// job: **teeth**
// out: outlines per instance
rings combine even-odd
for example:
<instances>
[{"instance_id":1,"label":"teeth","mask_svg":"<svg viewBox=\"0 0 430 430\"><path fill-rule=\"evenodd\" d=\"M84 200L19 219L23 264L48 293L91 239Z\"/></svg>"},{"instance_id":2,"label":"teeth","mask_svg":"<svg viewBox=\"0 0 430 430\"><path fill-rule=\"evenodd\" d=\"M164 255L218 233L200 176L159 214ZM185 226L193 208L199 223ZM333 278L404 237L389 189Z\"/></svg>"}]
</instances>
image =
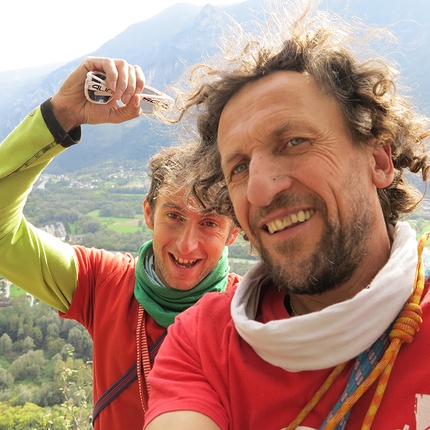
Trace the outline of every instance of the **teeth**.
<instances>
[{"instance_id":1,"label":"teeth","mask_svg":"<svg viewBox=\"0 0 430 430\"><path fill-rule=\"evenodd\" d=\"M198 260L196 259L192 260L179 258L175 256L174 257L175 261L182 265L187 265L195 263Z\"/></svg>"},{"instance_id":2,"label":"teeth","mask_svg":"<svg viewBox=\"0 0 430 430\"><path fill-rule=\"evenodd\" d=\"M303 222L309 219L315 212L312 208L308 210L301 210L297 213L286 216L282 219L278 219L267 224L268 231L272 234L276 232L299 222Z\"/></svg>"}]
</instances>

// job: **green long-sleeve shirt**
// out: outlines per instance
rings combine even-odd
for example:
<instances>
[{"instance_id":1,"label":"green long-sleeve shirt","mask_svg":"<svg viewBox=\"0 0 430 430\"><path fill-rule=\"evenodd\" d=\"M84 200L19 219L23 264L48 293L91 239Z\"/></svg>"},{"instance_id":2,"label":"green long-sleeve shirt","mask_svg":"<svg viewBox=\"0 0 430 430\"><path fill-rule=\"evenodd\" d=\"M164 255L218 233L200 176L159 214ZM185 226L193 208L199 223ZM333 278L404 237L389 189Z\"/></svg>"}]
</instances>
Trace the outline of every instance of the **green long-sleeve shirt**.
<instances>
[{"instance_id":1,"label":"green long-sleeve shirt","mask_svg":"<svg viewBox=\"0 0 430 430\"><path fill-rule=\"evenodd\" d=\"M57 309L65 312L70 305L77 282L77 271L74 252L71 246L31 225L24 217L23 210L27 198L34 184L43 170L54 157L66 149L60 142L62 138L57 131L62 130L54 118L48 101L30 113L10 134L0 145L0 274L13 283ZM67 136L69 142L75 143L71 137ZM80 136L80 130L76 133Z\"/></svg>"}]
</instances>

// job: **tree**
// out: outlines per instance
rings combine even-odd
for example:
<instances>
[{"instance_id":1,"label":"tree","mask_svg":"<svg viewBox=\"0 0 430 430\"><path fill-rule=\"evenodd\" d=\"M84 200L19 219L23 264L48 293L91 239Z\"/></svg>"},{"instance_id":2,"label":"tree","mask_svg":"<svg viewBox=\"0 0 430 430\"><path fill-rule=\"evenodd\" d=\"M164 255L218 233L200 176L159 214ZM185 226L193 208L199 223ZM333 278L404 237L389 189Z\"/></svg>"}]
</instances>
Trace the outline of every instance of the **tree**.
<instances>
[{"instance_id":1,"label":"tree","mask_svg":"<svg viewBox=\"0 0 430 430\"><path fill-rule=\"evenodd\" d=\"M89 233L94 233L102 228L100 222L90 217L86 216L81 216L77 222L77 228L79 228L79 231L84 234Z\"/></svg>"},{"instance_id":2,"label":"tree","mask_svg":"<svg viewBox=\"0 0 430 430\"><path fill-rule=\"evenodd\" d=\"M43 407L48 406L52 406L61 404L63 402L64 398L60 390L59 385L53 382L44 382L41 386L39 394L39 400L38 405Z\"/></svg>"},{"instance_id":3,"label":"tree","mask_svg":"<svg viewBox=\"0 0 430 430\"><path fill-rule=\"evenodd\" d=\"M81 329L77 327L73 327L69 332L67 342L74 346L74 350L79 349L80 349L81 344L83 335Z\"/></svg>"},{"instance_id":4,"label":"tree","mask_svg":"<svg viewBox=\"0 0 430 430\"><path fill-rule=\"evenodd\" d=\"M35 348L40 348L42 345L43 341L43 337L44 337L41 329L37 326L33 327L33 328L31 337L35 343Z\"/></svg>"},{"instance_id":5,"label":"tree","mask_svg":"<svg viewBox=\"0 0 430 430\"><path fill-rule=\"evenodd\" d=\"M21 430L46 429L57 430L64 429L63 420L58 410L54 410L46 411L40 407L32 403L26 403L22 406L12 406L7 403L0 403L0 430Z\"/></svg>"},{"instance_id":6,"label":"tree","mask_svg":"<svg viewBox=\"0 0 430 430\"><path fill-rule=\"evenodd\" d=\"M92 377L92 369L89 363L84 363L81 359L73 360L73 351L69 351L69 356L65 362L56 362L56 372L60 371L59 377L63 381L62 390L65 400L62 405L65 420L64 425L66 429L71 429L88 430L92 429L92 423L91 419L92 413L92 391L91 387Z\"/></svg>"},{"instance_id":7,"label":"tree","mask_svg":"<svg viewBox=\"0 0 430 430\"><path fill-rule=\"evenodd\" d=\"M0 356L8 355L12 349L13 342L9 335L6 333L4 333L0 338Z\"/></svg>"},{"instance_id":8,"label":"tree","mask_svg":"<svg viewBox=\"0 0 430 430\"><path fill-rule=\"evenodd\" d=\"M56 338L59 336L60 332L60 328L58 324L56 323L52 323L47 326L47 335L48 335L55 339Z\"/></svg>"},{"instance_id":9,"label":"tree","mask_svg":"<svg viewBox=\"0 0 430 430\"><path fill-rule=\"evenodd\" d=\"M56 338L56 339L49 340L47 343L47 349L49 357L54 357L55 355L60 353L65 343L64 339L60 338Z\"/></svg>"},{"instance_id":10,"label":"tree","mask_svg":"<svg viewBox=\"0 0 430 430\"><path fill-rule=\"evenodd\" d=\"M14 381L14 379L12 375L4 369L1 366L0 368L0 391L3 391L10 388L12 385Z\"/></svg>"},{"instance_id":11,"label":"tree","mask_svg":"<svg viewBox=\"0 0 430 430\"><path fill-rule=\"evenodd\" d=\"M20 342L22 352L25 353L29 352L29 351L34 349L35 345L35 343L33 339L29 336L27 336L24 340Z\"/></svg>"},{"instance_id":12,"label":"tree","mask_svg":"<svg viewBox=\"0 0 430 430\"><path fill-rule=\"evenodd\" d=\"M60 353L63 360L66 360L68 356L69 356L72 351L73 354L74 349L73 345L69 344L71 343L66 343L62 348Z\"/></svg>"},{"instance_id":13,"label":"tree","mask_svg":"<svg viewBox=\"0 0 430 430\"><path fill-rule=\"evenodd\" d=\"M25 386L21 385L18 388L18 393L13 402L15 406L20 405L18 406L23 406L27 403L33 401L33 394L29 388Z\"/></svg>"},{"instance_id":14,"label":"tree","mask_svg":"<svg viewBox=\"0 0 430 430\"><path fill-rule=\"evenodd\" d=\"M46 361L43 355L43 351L41 350L34 351L30 350L25 354L20 356L15 360L12 363L9 368L9 371L13 377L17 380L23 380L27 378L35 379L39 378L43 371Z\"/></svg>"}]
</instances>

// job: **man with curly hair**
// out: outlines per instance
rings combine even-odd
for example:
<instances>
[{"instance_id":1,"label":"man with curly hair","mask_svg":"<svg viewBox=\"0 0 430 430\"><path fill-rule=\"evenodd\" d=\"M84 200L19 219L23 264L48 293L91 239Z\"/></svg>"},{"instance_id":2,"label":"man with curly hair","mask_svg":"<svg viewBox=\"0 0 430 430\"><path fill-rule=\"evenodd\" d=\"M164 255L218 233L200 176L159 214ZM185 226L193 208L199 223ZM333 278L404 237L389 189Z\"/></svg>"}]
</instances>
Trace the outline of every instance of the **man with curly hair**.
<instances>
[{"instance_id":1,"label":"man with curly hair","mask_svg":"<svg viewBox=\"0 0 430 430\"><path fill-rule=\"evenodd\" d=\"M151 393L146 429L153 430L170 428L191 430L324 429L389 429L430 428L430 368L427 358L430 352L430 292L422 241L418 250L415 231L401 218L415 210L422 197L403 177L406 169L428 179L428 120L416 112L396 91L396 70L372 52L356 54L358 28L307 3L294 18L294 2L283 5L272 14L261 34L244 37L246 43L237 51L230 47L225 64L210 64L195 68L190 79L194 86L185 109L197 107L200 142L198 158L207 157L213 169L194 187L203 189L223 179L237 219L262 261L249 271L236 290L217 296L208 296L177 319L150 375ZM212 314L218 315L209 337L204 329Z\"/></svg>"}]
</instances>

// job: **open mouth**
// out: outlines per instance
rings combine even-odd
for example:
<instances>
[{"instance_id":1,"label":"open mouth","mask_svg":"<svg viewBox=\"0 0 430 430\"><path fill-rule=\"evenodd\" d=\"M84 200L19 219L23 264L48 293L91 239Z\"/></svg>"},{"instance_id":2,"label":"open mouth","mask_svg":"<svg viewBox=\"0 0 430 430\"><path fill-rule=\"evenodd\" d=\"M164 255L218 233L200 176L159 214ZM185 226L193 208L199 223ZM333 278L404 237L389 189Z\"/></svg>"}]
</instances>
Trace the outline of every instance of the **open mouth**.
<instances>
[{"instance_id":1,"label":"open mouth","mask_svg":"<svg viewBox=\"0 0 430 430\"><path fill-rule=\"evenodd\" d=\"M275 220L269 223L265 226L268 232L271 234L281 231L298 223L302 223L308 220L312 217L315 212L315 209L308 209L306 210L301 210L294 214L287 215L281 219Z\"/></svg>"},{"instance_id":2,"label":"open mouth","mask_svg":"<svg viewBox=\"0 0 430 430\"><path fill-rule=\"evenodd\" d=\"M177 266L181 268L192 268L198 263L199 259L185 259L174 256L176 255L171 254L174 261Z\"/></svg>"}]
</instances>

